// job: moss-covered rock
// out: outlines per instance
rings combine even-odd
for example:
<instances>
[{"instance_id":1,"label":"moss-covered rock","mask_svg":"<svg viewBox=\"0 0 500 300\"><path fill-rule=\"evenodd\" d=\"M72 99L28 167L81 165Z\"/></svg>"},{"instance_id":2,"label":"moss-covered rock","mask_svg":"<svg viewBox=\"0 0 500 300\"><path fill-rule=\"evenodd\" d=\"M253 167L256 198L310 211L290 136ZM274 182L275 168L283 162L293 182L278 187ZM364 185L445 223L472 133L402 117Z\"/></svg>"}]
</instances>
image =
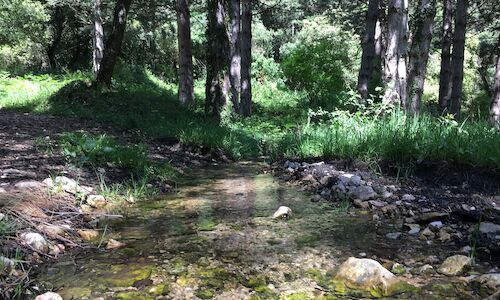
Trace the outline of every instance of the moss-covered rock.
<instances>
[{"instance_id":1,"label":"moss-covered rock","mask_svg":"<svg viewBox=\"0 0 500 300\"><path fill-rule=\"evenodd\" d=\"M127 287L132 286L135 282L149 278L151 275L153 270L153 266L148 265L144 265L136 263L129 263L131 264L113 265L111 266L109 272L102 273L95 277L95 281L99 284L103 284L107 286L116 287Z\"/></svg>"},{"instance_id":2,"label":"moss-covered rock","mask_svg":"<svg viewBox=\"0 0 500 300\"><path fill-rule=\"evenodd\" d=\"M154 297L152 297L146 294L147 293L132 291L134 292L121 292L115 295L114 298L120 300L154 300Z\"/></svg>"}]
</instances>

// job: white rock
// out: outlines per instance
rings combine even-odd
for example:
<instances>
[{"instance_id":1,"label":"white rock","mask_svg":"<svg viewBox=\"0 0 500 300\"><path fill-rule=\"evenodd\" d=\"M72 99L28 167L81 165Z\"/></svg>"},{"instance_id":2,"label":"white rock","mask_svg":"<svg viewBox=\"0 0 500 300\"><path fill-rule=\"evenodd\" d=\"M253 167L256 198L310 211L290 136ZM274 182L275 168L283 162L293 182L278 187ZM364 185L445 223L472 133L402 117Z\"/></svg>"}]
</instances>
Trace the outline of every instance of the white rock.
<instances>
[{"instance_id":1,"label":"white rock","mask_svg":"<svg viewBox=\"0 0 500 300\"><path fill-rule=\"evenodd\" d=\"M273 214L273 219L283 218L287 219L291 217L292 213L292 211L289 207L285 206L280 206L277 211Z\"/></svg>"},{"instance_id":2,"label":"white rock","mask_svg":"<svg viewBox=\"0 0 500 300\"><path fill-rule=\"evenodd\" d=\"M481 222L480 225L479 231L484 234L495 233L499 233L500 231L500 225L489 222Z\"/></svg>"},{"instance_id":3,"label":"white rock","mask_svg":"<svg viewBox=\"0 0 500 300\"><path fill-rule=\"evenodd\" d=\"M1 213L0 214L0 221L4 220L5 218L5 214Z\"/></svg>"},{"instance_id":4,"label":"white rock","mask_svg":"<svg viewBox=\"0 0 500 300\"><path fill-rule=\"evenodd\" d=\"M461 275L461 274L469 269L471 265L471 261L470 257L462 255L453 255L455 256L448 257L441 265L438 270L438 273L443 274L449 276L454 276Z\"/></svg>"},{"instance_id":5,"label":"white rock","mask_svg":"<svg viewBox=\"0 0 500 300\"><path fill-rule=\"evenodd\" d=\"M430 223L429 224L429 229L433 231L434 232L440 231L438 230L440 229L445 225L440 221L434 221Z\"/></svg>"},{"instance_id":6,"label":"white rock","mask_svg":"<svg viewBox=\"0 0 500 300\"><path fill-rule=\"evenodd\" d=\"M359 259L351 257L340 266L336 276L337 279L344 280L358 287L365 289L382 289L386 291L399 282L398 278L392 273L375 260L367 259Z\"/></svg>"},{"instance_id":7,"label":"white rock","mask_svg":"<svg viewBox=\"0 0 500 300\"><path fill-rule=\"evenodd\" d=\"M71 194L78 194L78 193L86 195L90 193L92 190L92 188L83 186L74 180L69 178L65 176L57 176L53 181L53 182L52 186L56 187L60 187L62 190Z\"/></svg>"},{"instance_id":8,"label":"white rock","mask_svg":"<svg viewBox=\"0 0 500 300\"><path fill-rule=\"evenodd\" d=\"M26 232L28 233L23 233L20 235L21 241L21 243L30 247L39 252L43 253L47 253L49 249L49 246L47 241L43 236L38 233L32 232Z\"/></svg>"},{"instance_id":9,"label":"white rock","mask_svg":"<svg viewBox=\"0 0 500 300\"><path fill-rule=\"evenodd\" d=\"M63 299L59 294L52 292L49 292L45 293L36 297L35 300L63 300Z\"/></svg>"},{"instance_id":10,"label":"white rock","mask_svg":"<svg viewBox=\"0 0 500 300\"><path fill-rule=\"evenodd\" d=\"M416 197L410 194L404 194L401 198L402 201L406 201L410 202L415 200L416 198Z\"/></svg>"}]
</instances>

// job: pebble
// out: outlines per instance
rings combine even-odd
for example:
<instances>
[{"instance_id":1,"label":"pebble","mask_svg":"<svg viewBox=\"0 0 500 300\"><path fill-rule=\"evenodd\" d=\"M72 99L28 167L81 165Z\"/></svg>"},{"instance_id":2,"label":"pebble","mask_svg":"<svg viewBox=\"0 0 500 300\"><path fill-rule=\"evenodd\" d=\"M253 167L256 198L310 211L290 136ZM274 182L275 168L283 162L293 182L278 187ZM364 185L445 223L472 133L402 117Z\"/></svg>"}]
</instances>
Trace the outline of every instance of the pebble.
<instances>
[{"instance_id":1,"label":"pebble","mask_svg":"<svg viewBox=\"0 0 500 300\"><path fill-rule=\"evenodd\" d=\"M387 238L395 240L400 238L402 234L401 232L394 232L390 233L387 233L386 236Z\"/></svg>"},{"instance_id":2,"label":"pebble","mask_svg":"<svg viewBox=\"0 0 500 300\"><path fill-rule=\"evenodd\" d=\"M440 231L438 230L440 229L445 225L440 221L434 221L430 223L429 224L429 229L433 231L434 232Z\"/></svg>"}]
</instances>

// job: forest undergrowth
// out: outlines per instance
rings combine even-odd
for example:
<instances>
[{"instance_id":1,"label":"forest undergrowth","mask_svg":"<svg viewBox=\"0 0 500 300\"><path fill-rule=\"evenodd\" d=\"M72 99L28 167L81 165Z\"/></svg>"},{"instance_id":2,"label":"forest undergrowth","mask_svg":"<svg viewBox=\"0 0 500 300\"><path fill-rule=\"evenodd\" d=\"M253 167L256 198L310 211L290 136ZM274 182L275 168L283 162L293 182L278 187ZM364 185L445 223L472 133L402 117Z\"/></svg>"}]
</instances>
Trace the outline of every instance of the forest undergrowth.
<instances>
[{"instance_id":1,"label":"forest undergrowth","mask_svg":"<svg viewBox=\"0 0 500 300\"><path fill-rule=\"evenodd\" d=\"M312 106L307 96L300 92L291 91L282 84L269 81L255 81L254 86L254 116L243 120L227 114L222 115L221 120L206 115L203 110L203 84L199 81L196 86L197 106L190 110L179 106L176 96L176 85L166 83L143 69L120 68L112 89L96 89L90 86L91 77L84 73L76 73L57 75L28 75L21 77L4 77L0 79L0 108L25 112L40 113L79 117L109 124L125 130L137 130L149 137L158 139L175 138L184 144L202 145L221 150L233 159L249 159L264 155L274 159L289 158L337 158L361 160L377 168L382 161L400 170L410 171L422 162L435 161L478 167L486 167L496 169L500 167L500 131L494 129L485 121L466 118L458 121L446 116L436 118L429 113L424 113L417 117L407 117L403 113L374 105L360 113L353 110L330 109L326 110Z\"/></svg>"}]
</instances>

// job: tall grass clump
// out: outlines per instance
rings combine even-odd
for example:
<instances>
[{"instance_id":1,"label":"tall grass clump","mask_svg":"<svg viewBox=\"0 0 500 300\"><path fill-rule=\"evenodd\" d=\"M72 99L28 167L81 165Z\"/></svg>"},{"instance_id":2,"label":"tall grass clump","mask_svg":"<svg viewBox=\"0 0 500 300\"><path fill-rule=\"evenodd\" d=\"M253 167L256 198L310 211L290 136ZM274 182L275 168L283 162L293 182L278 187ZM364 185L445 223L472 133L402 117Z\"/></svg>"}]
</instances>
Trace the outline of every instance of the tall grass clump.
<instances>
[{"instance_id":1,"label":"tall grass clump","mask_svg":"<svg viewBox=\"0 0 500 300\"><path fill-rule=\"evenodd\" d=\"M287 136L279 146L278 152L288 156L307 157L325 157L352 158L367 161L386 161L398 168L411 168L422 161L445 161L476 166L500 167L500 132L492 128L485 122L478 121L470 123L466 120L460 123L449 117L443 117L437 118L427 115L411 118L400 112L396 112L384 117L369 117L347 112L338 111L334 112L310 112L309 121L299 132Z\"/></svg>"}]
</instances>

